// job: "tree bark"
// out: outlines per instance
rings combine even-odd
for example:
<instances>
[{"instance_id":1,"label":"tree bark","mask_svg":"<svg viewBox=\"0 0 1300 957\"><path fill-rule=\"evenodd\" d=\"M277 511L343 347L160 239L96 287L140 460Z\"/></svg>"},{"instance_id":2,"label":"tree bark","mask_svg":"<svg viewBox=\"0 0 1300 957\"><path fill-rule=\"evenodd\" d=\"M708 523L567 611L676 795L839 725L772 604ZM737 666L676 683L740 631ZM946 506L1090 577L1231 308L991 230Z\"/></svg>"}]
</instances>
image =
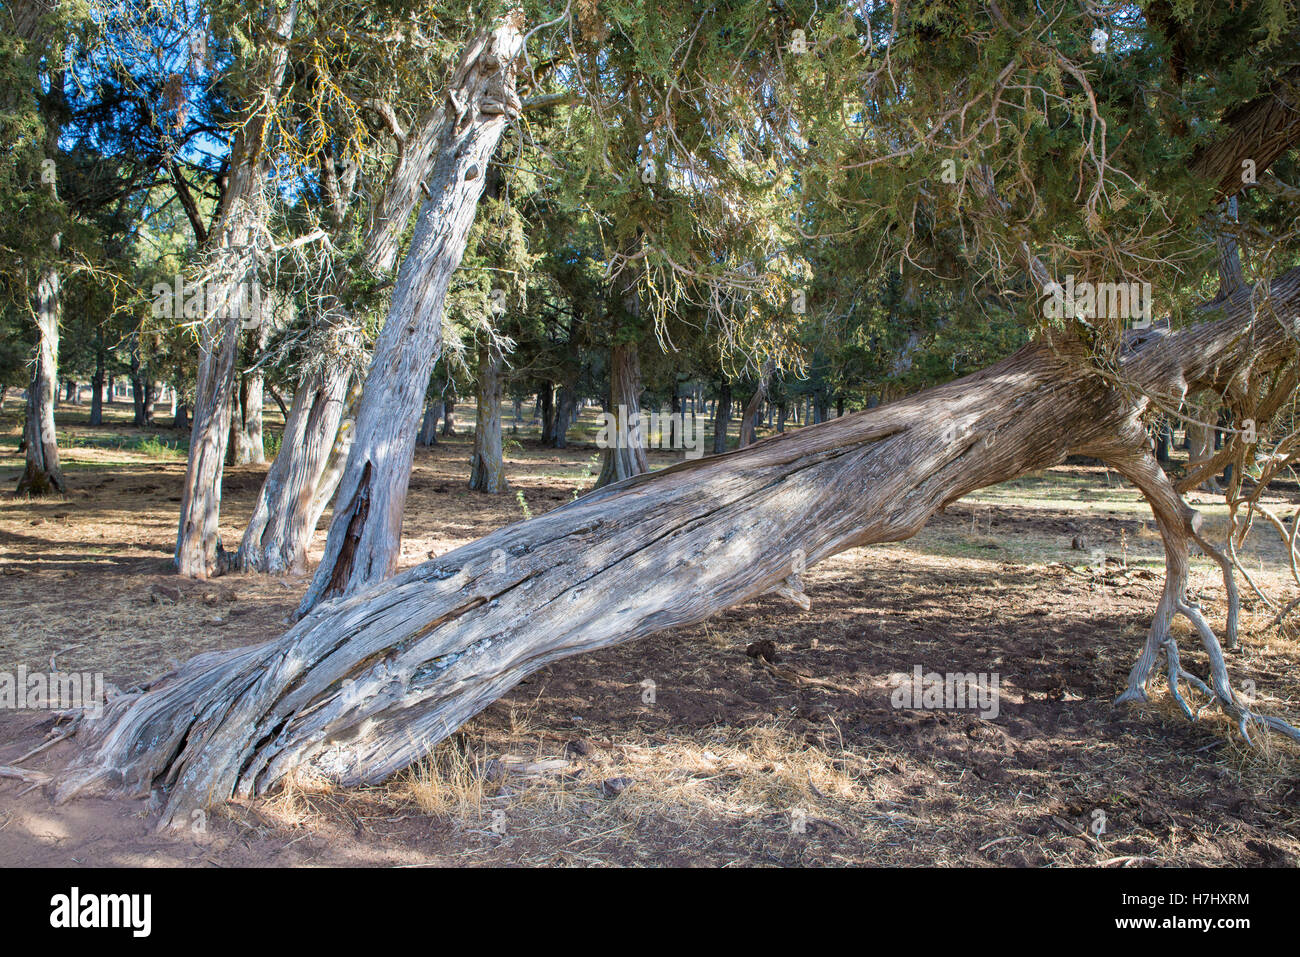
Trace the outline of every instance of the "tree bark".
<instances>
[{"instance_id":1,"label":"tree bark","mask_svg":"<svg viewBox=\"0 0 1300 957\"><path fill-rule=\"evenodd\" d=\"M1216 248L1218 255L1218 266L1220 282L1217 298L1222 299L1226 298L1241 288L1244 283L1244 274L1241 259L1240 245L1231 234L1221 233L1216 236ZM1234 194L1223 205L1223 216L1234 223L1238 217L1238 200Z\"/></svg>"},{"instance_id":2,"label":"tree bark","mask_svg":"<svg viewBox=\"0 0 1300 957\"><path fill-rule=\"evenodd\" d=\"M645 448L645 439L640 430L640 395L643 390L637 343L615 343L611 348L609 404L606 409L607 414L613 415L618 422L626 424L626 433L621 428L616 430L603 454L602 469L594 488L599 488L649 471Z\"/></svg>"},{"instance_id":3,"label":"tree bark","mask_svg":"<svg viewBox=\"0 0 1300 957\"><path fill-rule=\"evenodd\" d=\"M191 434L174 561L180 574L202 579L220 571L226 559L221 553L219 533L221 486L231 419L231 398L242 318L238 305L258 275L257 252L265 232L266 206L263 195L271 170L271 156L265 143L269 119L282 94L288 58L288 45L297 20L298 1L289 0L270 26L277 39L269 58L263 91L251 116L237 131L231 152L229 177L217 225L210 234L203 278L207 279L204 320L199 324L200 352Z\"/></svg>"},{"instance_id":4,"label":"tree bark","mask_svg":"<svg viewBox=\"0 0 1300 957\"><path fill-rule=\"evenodd\" d=\"M1143 700L1157 653L1167 652L1175 695L1182 676L1168 626L1175 613L1191 618L1210 657L1213 692L1232 717L1280 727L1281 722L1246 712L1231 692L1218 640L1185 596L1188 542L1200 543L1197 514L1175 492L1148 451L1142 419L1150 396L1172 403L1192 391L1222 391L1245 367L1264 374L1292 360L1300 322L1300 268L1274 281L1270 295L1277 317L1260 317L1250 336L1251 295L1245 290L1223 305L1223 317L1174 332L1157 328L1129 334L1121 365L1124 388L1088 370L1078 341L1036 342L988 369L886 405L764 440L728 455L702 458L615 484L412 568L390 582L315 611L279 639L251 648L202 654L144 690L116 697L98 720L85 716L76 733L83 745L58 786L60 800L93 785L140 793L159 786L167 793L162 823L187 821L192 808L264 791L303 765L343 786L378 782L414 761L529 674L561 658L702 620L728 607L773 591L805 605L801 569L847 548L909 538L940 508L980 488L1059 463L1072 453L1098 456L1137 484L1152 506L1168 553L1164 595L1121 700ZM645 588L648 569L656 575L656 588Z\"/></svg>"},{"instance_id":5,"label":"tree bark","mask_svg":"<svg viewBox=\"0 0 1300 957\"><path fill-rule=\"evenodd\" d=\"M500 410L502 401L504 360L500 353L485 341L479 345L479 366L476 421L469 485L470 489L491 494L501 493L507 486L504 471Z\"/></svg>"},{"instance_id":6,"label":"tree bark","mask_svg":"<svg viewBox=\"0 0 1300 957\"><path fill-rule=\"evenodd\" d=\"M1189 450L1189 469L1200 463L1213 458L1215 430L1212 423L1217 417L1217 399L1210 395L1191 402L1189 409L1189 419L1186 430ZM1212 476L1201 487L1203 491L1216 491Z\"/></svg>"},{"instance_id":7,"label":"tree bark","mask_svg":"<svg viewBox=\"0 0 1300 957\"><path fill-rule=\"evenodd\" d=\"M443 413L444 403L442 398L428 403L419 435L417 440L417 444L424 447L430 447L438 444L437 435L437 428Z\"/></svg>"},{"instance_id":8,"label":"tree bark","mask_svg":"<svg viewBox=\"0 0 1300 957\"><path fill-rule=\"evenodd\" d=\"M34 306L38 338L35 366L29 383L24 432L25 467L17 487L17 494L37 496L66 493L67 489L60 465L54 417L54 400L57 389L57 371L61 298L61 279L57 266L50 266L42 270L38 280Z\"/></svg>"},{"instance_id":9,"label":"tree bark","mask_svg":"<svg viewBox=\"0 0 1300 957\"><path fill-rule=\"evenodd\" d=\"M150 371L142 361L138 332L131 334L130 359L130 376L133 406L133 426L137 428L150 428L153 424L153 417L156 394L155 384Z\"/></svg>"},{"instance_id":10,"label":"tree bark","mask_svg":"<svg viewBox=\"0 0 1300 957\"><path fill-rule=\"evenodd\" d=\"M341 364L315 370L296 390L282 436L281 449L272 462L240 544L234 565L242 570L278 574L296 573L305 567L307 551L324 506L316 507L323 489L331 493L335 486L323 481L331 455L337 453L340 427L348 402L349 373Z\"/></svg>"},{"instance_id":11,"label":"tree bark","mask_svg":"<svg viewBox=\"0 0 1300 957\"><path fill-rule=\"evenodd\" d=\"M561 449L567 448L567 431L574 423L576 412L576 397L572 388L562 384L558 391L558 401L554 410L553 439L551 444L554 448Z\"/></svg>"},{"instance_id":12,"label":"tree bark","mask_svg":"<svg viewBox=\"0 0 1300 957\"><path fill-rule=\"evenodd\" d=\"M554 387L552 383L546 381L538 395L538 400L541 416L541 441L544 446L554 446L557 420L554 399Z\"/></svg>"},{"instance_id":13,"label":"tree bark","mask_svg":"<svg viewBox=\"0 0 1300 957\"><path fill-rule=\"evenodd\" d=\"M266 463L263 433L264 377L259 368L238 376L235 394L236 405L233 411L232 432L227 465L261 465ZM262 321L255 336L250 336L245 351L244 360L246 365L254 363L258 355L265 346L269 332L269 325Z\"/></svg>"},{"instance_id":14,"label":"tree bark","mask_svg":"<svg viewBox=\"0 0 1300 957\"><path fill-rule=\"evenodd\" d=\"M393 574L400 551L401 525L422 404L432 368L440 352L443 303L451 275L459 265L486 178L486 170L509 115L518 115L519 101L514 91L516 60L522 50L521 19L517 12L508 15L491 34L480 35L466 50L448 86L434 164L409 251L399 271L387 320L379 337L359 405L355 436L342 478L323 560L296 613L301 616L323 601L350 594Z\"/></svg>"},{"instance_id":15,"label":"tree bark","mask_svg":"<svg viewBox=\"0 0 1300 957\"><path fill-rule=\"evenodd\" d=\"M766 397L768 382L771 371L771 365L765 365L758 382L757 388L746 405L742 417L740 432L739 447L745 447L754 443L756 439L756 431L762 404Z\"/></svg>"},{"instance_id":16,"label":"tree bark","mask_svg":"<svg viewBox=\"0 0 1300 957\"><path fill-rule=\"evenodd\" d=\"M313 368L296 389L291 409L284 413L286 422L279 451L263 483L253 517L245 531L235 563L242 571L282 573L301 571L319 517L338 483L338 469L344 465L355 434L340 434L353 371L349 355L357 346L357 337L342 302L349 278L344 270L325 300L322 321L333 329L338 341L332 342L323 365ZM371 276L382 278L393 271L410 218L441 142L440 136L445 118L441 106L427 111L413 131L403 131L392 117L392 132L398 144L398 157L388 175L382 197L370 215L363 239L361 260ZM428 445L436 444L436 436L429 436Z\"/></svg>"}]
</instances>

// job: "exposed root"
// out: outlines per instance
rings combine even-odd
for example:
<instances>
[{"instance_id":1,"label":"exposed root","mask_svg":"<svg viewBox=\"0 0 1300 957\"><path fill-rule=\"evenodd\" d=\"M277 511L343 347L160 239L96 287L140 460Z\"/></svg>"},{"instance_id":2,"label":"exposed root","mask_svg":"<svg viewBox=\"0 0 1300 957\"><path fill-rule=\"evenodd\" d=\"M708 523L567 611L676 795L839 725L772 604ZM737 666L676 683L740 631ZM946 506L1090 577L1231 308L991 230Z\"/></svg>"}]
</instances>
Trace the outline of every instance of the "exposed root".
<instances>
[{"instance_id":1,"label":"exposed root","mask_svg":"<svg viewBox=\"0 0 1300 957\"><path fill-rule=\"evenodd\" d=\"M1199 516L1179 495L1153 456L1146 452L1114 465L1141 489L1150 504L1164 540L1166 555L1166 584L1144 646L1131 671L1125 692L1117 698L1116 703L1144 703L1149 700L1146 689L1160 651L1164 651L1169 694L1189 721L1195 721L1212 704L1217 704L1236 724L1246 743L1254 745L1248 729L1252 723L1284 734L1300 743L1300 731L1282 719L1254 712L1242 702L1232 689L1221 643L1198 607L1186 599L1189 566L1188 547L1193 540L1222 568L1229 601L1227 634L1231 645L1236 641L1239 601L1232 574L1236 557L1222 554L1201 536ZM1174 614L1182 615L1194 626L1211 663L1208 683L1182 667L1176 640L1169 631ZM1179 688L1182 680L1205 695L1207 702L1194 712Z\"/></svg>"},{"instance_id":2,"label":"exposed root","mask_svg":"<svg viewBox=\"0 0 1300 957\"><path fill-rule=\"evenodd\" d=\"M51 780L51 776L43 772L30 770L6 765L0 765L0 777L13 777L36 786L46 784Z\"/></svg>"}]
</instances>

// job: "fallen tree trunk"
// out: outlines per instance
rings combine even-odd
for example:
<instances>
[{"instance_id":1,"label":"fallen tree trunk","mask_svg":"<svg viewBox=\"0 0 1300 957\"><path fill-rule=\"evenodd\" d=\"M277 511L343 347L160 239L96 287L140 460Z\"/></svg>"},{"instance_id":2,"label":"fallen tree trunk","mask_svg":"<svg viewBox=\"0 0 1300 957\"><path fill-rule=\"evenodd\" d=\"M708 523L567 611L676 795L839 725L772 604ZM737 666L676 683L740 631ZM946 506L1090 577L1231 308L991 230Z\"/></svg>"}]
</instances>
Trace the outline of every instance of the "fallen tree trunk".
<instances>
[{"instance_id":1,"label":"fallen tree trunk","mask_svg":"<svg viewBox=\"0 0 1300 957\"><path fill-rule=\"evenodd\" d=\"M1098 456L1134 481L1151 503L1168 552L1166 589L1122 700L1143 700L1157 656L1166 653L1176 700L1180 679L1211 690L1180 667L1168 626L1175 613L1192 619L1211 657L1212 696L1245 727L1249 719L1296 734L1281 722L1249 713L1232 694L1216 637L1185 597L1188 545L1200 540L1196 517L1153 461L1141 418L1150 395L1172 404L1201 389L1225 390L1234 376L1264 374L1293 358L1300 324L1300 268L1272 284L1273 316L1260 312L1251 332L1250 290L1217 305L1226 315L1176 333L1152 328L1129 338L1120 385L1086 367L1083 347L1074 339L1037 342L988 369L901 400L773 437L730 454L696 460L604 487L547 514L507 527L358 594L319 607L279 639L255 647L200 655L145 689L113 699L99 720L84 719L76 734L84 745L58 786L60 800L96 785L137 793L160 787L167 797L162 823L181 821L195 808L264 791L303 766L343 786L379 782L413 762L524 677L558 659L693 623L769 591L806 603L799 577L802 568L850 547L908 539L942 506L980 488L1059 463L1070 453Z\"/></svg>"}]
</instances>

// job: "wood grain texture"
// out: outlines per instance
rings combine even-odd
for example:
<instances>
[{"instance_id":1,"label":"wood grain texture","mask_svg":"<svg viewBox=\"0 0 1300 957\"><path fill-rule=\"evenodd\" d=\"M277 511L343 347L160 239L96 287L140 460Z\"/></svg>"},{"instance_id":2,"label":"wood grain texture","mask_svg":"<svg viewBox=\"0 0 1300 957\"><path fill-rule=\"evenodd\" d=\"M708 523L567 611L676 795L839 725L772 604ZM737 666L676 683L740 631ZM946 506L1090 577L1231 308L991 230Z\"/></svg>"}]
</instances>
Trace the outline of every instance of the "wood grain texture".
<instances>
[{"instance_id":1,"label":"wood grain texture","mask_svg":"<svg viewBox=\"0 0 1300 957\"><path fill-rule=\"evenodd\" d=\"M265 790L303 764L343 785L378 782L415 760L527 675L558 659L689 624L772 590L799 601L798 571L849 547L910 538L939 508L973 491L1059 462L1072 452L1100 456L1131 476L1152 502L1168 544L1176 546L1195 533L1194 513L1150 469L1142 415L1150 394L1170 398L1224 385L1248 367L1257 375L1291 361L1300 327L1299 268L1277 279L1271 289L1275 313L1252 320L1249 291L1208 308L1203 323L1181 331L1148 330L1131 338L1123 367L1130 389L1086 371L1077 341L1037 342L990 368L892 403L765 439L749 447L624 480L528 521L517 523L343 600L322 604L280 639L256 647L199 656L143 692L119 698L77 734L85 745L58 788L62 798L96 784L137 792L158 786L167 790L167 820L198 806ZM1172 555L1169 580L1144 654L1162 641L1161 620L1176 609L1186 552Z\"/></svg>"}]
</instances>

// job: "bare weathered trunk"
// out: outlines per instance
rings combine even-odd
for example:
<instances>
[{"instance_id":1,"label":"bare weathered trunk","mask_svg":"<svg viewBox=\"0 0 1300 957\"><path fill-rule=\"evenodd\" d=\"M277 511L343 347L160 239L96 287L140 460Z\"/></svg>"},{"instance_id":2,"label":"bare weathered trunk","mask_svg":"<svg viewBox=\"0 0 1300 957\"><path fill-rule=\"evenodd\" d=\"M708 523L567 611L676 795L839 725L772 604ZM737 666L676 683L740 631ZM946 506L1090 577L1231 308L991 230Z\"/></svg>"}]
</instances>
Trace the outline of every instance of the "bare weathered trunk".
<instances>
[{"instance_id":1,"label":"bare weathered trunk","mask_svg":"<svg viewBox=\"0 0 1300 957\"><path fill-rule=\"evenodd\" d=\"M438 425L443 413L444 403L442 399L432 400L427 404L419 435L417 440L417 444L424 447L430 447L438 444L437 435Z\"/></svg>"},{"instance_id":2,"label":"bare weathered trunk","mask_svg":"<svg viewBox=\"0 0 1300 957\"><path fill-rule=\"evenodd\" d=\"M610 396L606 412L627 427L613 430L614 434L603 453L602 470L594 487L599 488L647 472L649 467L645 447L645 439L640 430L640 395L643 390L640 374L638 349L635 342L615 343L611 349L610 378Z\"/></svg>"},{"instance_id":3,"label":"bare weathered trunk","mask_svg":"<svg viewBox=\"0 0 1300 957\"><path fill-rule=\"evenodd\" d=\"M454 396L444 399L443 414L443 423L440 433L445 437L455 436L455 413L456 401Z\"/></svg>"},{"instance_id":4,"label":"bare weathered trunk","mask_svg":"<svg viewBox=\"0 0 1300 957\"><path fill-rule=\"evenodd\" d=\"M230 173L217 226L211 231L202 279L206 280L205 315L199 326L199 360L190 443L174 560L180 574L201 579L219 571L224 559L220 551L219 522L222 479L231 420L231 400L242 320L240 304L247 302L252 283L258 282L258 249L264 242L267 209L264 194L272 167L266 141L270 115L282 96L288 57L288 46L297 20L298 0L290 0L269 25L276 39L269 59L262 95L248 119L237 131L231 152Z\"/></svg>"},{"instance_id":5,"label":"bare weathered trunk","mask_svg":"<svg viewBox=\"0 0 1300 957\"><path fill-rule=\"evenodd\" d=\"M479 345L479 366L476 421L469 487L473 490L494 494L504 491L507 485L504 473L500 408L502 399L504 360L499 351L486 342Z\"/></svg>"},{"instance_id":6,"label":"bare weathered trunk","mask_svg":"<svg viewBox=\"0 0 1300 957\"><path fill-rule=\"evenodd\" d=\"M227 465L261 465L266 463L263 435L264 376L260 368L238 375L235 393L235 406L232 412L232 430L227 460ZM251 365L265 346L269 332L269 325L264 322L259 325L256 336L250 336L245 351L244 362Z\"/></svg>"},{"instance_id":7,"label":"bare weathered trunk","mask_svg":"<svg viewBox=\"0 0 1300 957\"><path fill-rule=\"evenodd\" d=\"M342 302L350 277L343 269L324 300L323 323L330 326L338 340L331 343L322 366L313 368L295 392L292 408L285 412L286 425L278 453L259 493L259 500L242 540L236 563L240 570L279 573L301 570L317 522L337 486L355 433L341 434L345 401L354 374L349 355L357 346L357 334ZM444 145L441 138L445 117L441 105L426 112L412 130L402 130L391 110L382 111L398 146L398 156L386 179L382 197L370 212L362 242L361 262L372 277L387 277L394 269L408 225L437 152ZM331 190L336 206L336 222L345 202L341 186ZM420 444L437 444L435 435Z\"/></svg>"},{"instance_id":8,"label":"bare weathered trunk","mask_svg":"<svg viewBox=\"0 0 1300 957\"><path fill-rule=\"evenodd\" d=\"M443 303L450 278L460 262L486 177L486 169L510 114L516 114L520 105L514 90L516 60L522 48L519 14L511 13L492 33L478 36L466 50L448 86L433 169L427 184L429 199L422 205L409 251L399 271L387 320L379 337L359 405L355 437L342 478L322 562L297 611L304 615L320 602L347 595L392 575L400 552L401 524L422 404L433 365L440 352Z\"/></svg>"},{"instance_id":9,"label":"bare weathered trunk","mask_svg":"<svg viewBox=\"0 0 1300 957\"><path fill-rule=\"evenodd\" d=\"M320 512L315 505L348 402L349 373L345 365L339 364L315 370L296 389L281 439L281 449L272 462L240 544L234 564L241 570L280 574L302 571Z\"/></svg>"},{"instance_id":10,"label":"bare weathered trunk","mask_svg":"<svg viewBox=\"0 0 1300 957\"><path fill-rule=\"evenodd\" d=\"M57 374L61 280L57 266L50 266L42 270L38 279L34 308L38 337L33 374L29 383L24 432L25 466L17 487L18 494L32 495L63 494L67 491L60 465L55 427L54 402L57 386Z\"/></svg>"},{"instance_id":11,"label":"bare weathered trunk","mask_svg":"<svg viewBox=\"0 0 1300 957\"><path fill-rule=\"evenodd\" d=\"M59 785L61 800L95 784L135 793L158 787L168 792L163 822L185 821L194 807L264 791L304 764L341 785L379 782L414 761L525 677L556 660L702 620L726 608L772 591L807 606L800 579L802 569L847 548L909 538L941 507L983 487L1058 463L1071 453L1099 456L1135 482L1151 504L1168 550L1166 588L1122 700L1142 700L1158 652L1166 651L1174 684L1183 677L1168 628L1174 613L1191 618L1210 656L1213 690L1225 709L1241 720L1275 721L1245 712L1231 692L1217 639L1185 595L1188 541L1197 540L1197 520L1149 455L1142 419L1148 401L1089 371L1078 343L1064 337L1050 345L1035 343L987 370L895 402L771 438L728 455L703 458L617 483L410 569L392 581L313 612L281 638L255 647L202 654L144 691L118 696L98 719L85 718L77 733L84 746ZM1300 268L1274 282L1271 297L1277 313L1243 336L1252 309L1248 292L1229 300L1225 317L1175 332L1156 329L1129 338L1121 373L1136 393L1174 402L1187 391L1221 390L1246 366L1262 373L1291 361L1300 324ZM655 588L645 588L647 569L655 570Z\"/></svg>"}]
</instances>

